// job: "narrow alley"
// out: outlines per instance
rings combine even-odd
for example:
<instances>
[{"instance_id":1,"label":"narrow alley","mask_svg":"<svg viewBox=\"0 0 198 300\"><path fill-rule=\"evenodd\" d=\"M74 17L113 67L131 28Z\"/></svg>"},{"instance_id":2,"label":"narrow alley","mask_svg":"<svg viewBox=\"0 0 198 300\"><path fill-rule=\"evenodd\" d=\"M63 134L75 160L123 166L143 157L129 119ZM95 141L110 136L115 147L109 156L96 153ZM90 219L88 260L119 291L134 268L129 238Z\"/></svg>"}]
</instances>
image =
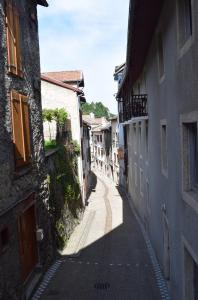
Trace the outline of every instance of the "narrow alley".
<instances>
[{"instance_id":1,"label":"narrow alley","mask_svg":"<svg viewBox=\"0 0 198 300\"><path fill-rule=\"evenodd\" d=\"M46 275L45 279L32 299L34 300L39 299L45 300L50 299L56 300L77 299L131 299L135 300L160 299L160 291L157 285L152 265L148 253L146 245L139 226L132 212L126 199L122 197L113 183L99 173L93 173L95 182L89 200L89 204L85 212L83 220L77 227L70 239L66 248L63 252L61 262L54 275L49 282L50 274Z\"/></svg>"}]
</instances>

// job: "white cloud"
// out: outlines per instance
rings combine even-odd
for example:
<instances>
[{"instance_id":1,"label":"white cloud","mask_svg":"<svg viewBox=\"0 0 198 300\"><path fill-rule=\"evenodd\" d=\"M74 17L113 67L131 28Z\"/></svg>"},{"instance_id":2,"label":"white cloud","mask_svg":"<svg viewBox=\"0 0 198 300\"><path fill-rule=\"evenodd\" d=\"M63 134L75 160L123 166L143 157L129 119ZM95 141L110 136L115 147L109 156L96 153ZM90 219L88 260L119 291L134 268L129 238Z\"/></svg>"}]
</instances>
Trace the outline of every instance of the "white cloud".
<instances>
[{"instance_id":1,"label":"white cloud","mask_svg":"<svg viewBox=\"0 0 198 300\"><path fill-rule=\"evenodd\" d=\"M123 62L126 55L126 42L128 14L128 0L117 0L115 6L115 1L111 0L80 0L76 1L66 0L51 0L49 8L39 8L40 38L41 60L41 65L42 71L64 70L75 69L82 69L85 76L85 90L88 101L101 101L110 108L111 111L116 112L116 102L113 96L115 92L115 84L113 80L113 73L115 65Z\"/></svg>"}]
</instances>

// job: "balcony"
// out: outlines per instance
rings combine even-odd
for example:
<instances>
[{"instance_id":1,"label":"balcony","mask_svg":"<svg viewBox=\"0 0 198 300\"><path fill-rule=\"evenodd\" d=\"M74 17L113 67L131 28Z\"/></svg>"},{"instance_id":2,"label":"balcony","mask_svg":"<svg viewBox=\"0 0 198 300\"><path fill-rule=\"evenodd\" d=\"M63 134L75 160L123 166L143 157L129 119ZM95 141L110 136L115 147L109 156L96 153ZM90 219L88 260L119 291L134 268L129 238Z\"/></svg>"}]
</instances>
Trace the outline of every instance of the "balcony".
<instances>
[{"instance_id":1,"label":"balcony","mask_svg":"<svg viewBox=\"0 0 198 300\"><path fill-rule=\"evenodd\" d=\"M143 94L139 95L132 95L132 98L131 96L130 101L122 101L123 105L122 109L119 114L119 122L122 123L127 121L133 118L140 117L148 116L147 105L147 96L146 94Z\"/></svg>"}]
</instances>

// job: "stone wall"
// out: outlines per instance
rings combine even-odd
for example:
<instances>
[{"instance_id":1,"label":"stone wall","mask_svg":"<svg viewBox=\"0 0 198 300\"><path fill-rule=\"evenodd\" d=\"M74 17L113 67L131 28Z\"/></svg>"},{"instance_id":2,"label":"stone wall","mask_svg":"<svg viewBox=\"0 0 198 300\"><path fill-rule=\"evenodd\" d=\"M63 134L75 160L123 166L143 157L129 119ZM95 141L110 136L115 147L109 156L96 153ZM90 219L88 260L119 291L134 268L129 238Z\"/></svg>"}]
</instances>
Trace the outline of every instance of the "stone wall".
<instances>
[{"instance_id":1,"label":"stone wall","mask_svg":"<svg viewBox=\"0 0 198 300\"><path fill-rule=\"evenodd\" d=\"M50 192L49 207L49 212L51 213L52 223L52 233L55 241L55 245L59 250L63 249L75 227L78 223L83 213L84 209L80 191L80 186L77 178L74 172L74 160L76 159L72 154L68 152L64 146L60 148L55 150L49 150L46 154L46 164L48 176L48 183Z\"/></svg>"},{"instance_id":2,"label":"stone wall","mask_svg":"<svg viewBox=\"0 0 198 300\"><path fill-rule=\"evenodd\" d=\"M36 228L42 228L44 232L44 239L37 246L39 260L38 263L43 272L53 258L53 248L51 244L50 221L48 211L48 187L46 183L45 160L43 142L43 132L41 110L40 77L40 66L37 17L37 9L35 1L27 1L17 0L13 1L18 10L20 18L21 40L21 54L24 77L20 78L8 72L5 17L5 1L0 0L0 105L0 166L1 170L0 174L0 245L2 242L3 238L1 235L4 228L8 229L8 236L7 245L5 249L0 246L0 299L22 299L22 295L28 283L22 279L22 264L20 256L19 234L18 225L19 217L26 208L26 201L29 195L34 193L34 203L36 211ZM10 94L11 90L15 90L20 93L28 96L28 101L30 118L31 154L31 164L27 167L16 171L14 160L14 152L12 132L12 124L10 98Z\"/></svg>"}]
</instances>

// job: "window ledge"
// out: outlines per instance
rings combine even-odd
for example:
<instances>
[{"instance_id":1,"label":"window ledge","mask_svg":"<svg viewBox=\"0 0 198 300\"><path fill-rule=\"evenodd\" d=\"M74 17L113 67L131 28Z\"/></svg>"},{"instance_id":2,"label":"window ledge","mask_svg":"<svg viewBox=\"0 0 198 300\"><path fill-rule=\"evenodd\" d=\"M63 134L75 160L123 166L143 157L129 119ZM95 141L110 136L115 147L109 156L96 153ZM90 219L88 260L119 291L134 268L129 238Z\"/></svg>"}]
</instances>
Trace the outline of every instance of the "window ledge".
<instances>
[{"instance_id":1,"label":"window ledge","mask_svg":"<svg viewBox=\"0 0 198 300\"><path fill-rule=\"evenodd\" d=\"M143 198L144 198L144 194L141 190L140 192L140 196Z\"/></svg>"},{"instance_id":2,"label":"window ledge","mask_svg":"<svg viewBox=\"0 0 198 300\"><path fill-rule=\"evenodd\" d=\"M168 177L168 170L162 169L162 173L167 179Z\"/></svg>"},{"instance_id":3,"label":"window ledge","mask_svg":"<svg viewBox=\"0 0 198 300\"><path fill-rule=\"evenodd\" d=\"M194 37L193 35L189 37L186 41L183 46L180 47L178 55L178 60L179 60L188 52L192 45L194 41Z\"/></svg>"},{"instance_id":4,"label":"window ledge","mask_svg":"<svg viewBox=\"0 0 198 300\"><path fill-rule=\"evenodd\" d=\"M159 84L162 84L164 82L165 78L165 73L160 77L159 78Z\"/></svg>"},{"instance_id":5,"label":"window ledge","mask_svg":"<svg viewBox=\"0 0 198 300\"><path fill-rule=\"evenodd\" d=\"M191 206L192 209L196 211L197 214L198 212L198 192L192 191L183 191L182 194L183 200L190 206Z\"/></svg>"}]
</instances>

